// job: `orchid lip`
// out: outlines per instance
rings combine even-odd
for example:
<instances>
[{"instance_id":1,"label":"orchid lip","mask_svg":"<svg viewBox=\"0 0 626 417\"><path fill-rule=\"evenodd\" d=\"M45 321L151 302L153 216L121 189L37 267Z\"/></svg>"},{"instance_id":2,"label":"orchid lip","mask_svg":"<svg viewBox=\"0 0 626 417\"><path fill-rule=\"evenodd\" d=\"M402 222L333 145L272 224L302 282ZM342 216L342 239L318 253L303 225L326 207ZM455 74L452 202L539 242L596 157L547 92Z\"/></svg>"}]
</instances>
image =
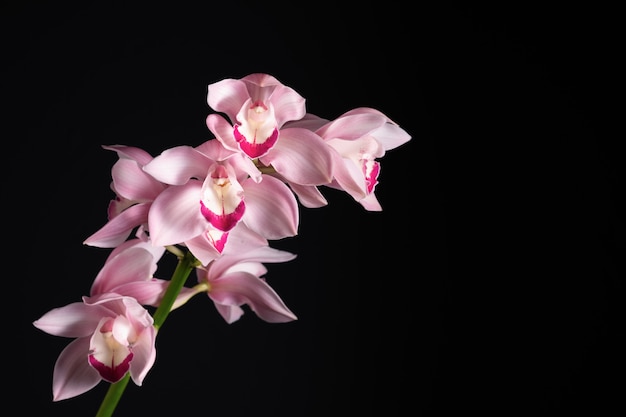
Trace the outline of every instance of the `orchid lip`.
<instances>
[{"instance_id":1,"label":"orchid lip","mask_svg":"<svg viewBox=\"0 0 626 417\"><path fill-rule=\"evenodd\" d=\"M220 231L227 232L234 228L241 219L245 211L245 202L242 200L231 214L219 214L212 212L201 200L200 202L202 214L211 225Z\"/></svg>"},{"instance_id":2,"label":"orchid lip","mask_svg":"<svg viewBox=\"0 0 626 417\"><path fill-rule=\"evenodd\" d=\"M279 133L278 129L274 128L269 136L262 142L257 142L255 136L251 142L245 135L240 132L239 127L235 124L234 131L234 136L242 151L251 158L257 158L264 155L274 146L278 139Z\"/></svg>"}]
</instances>

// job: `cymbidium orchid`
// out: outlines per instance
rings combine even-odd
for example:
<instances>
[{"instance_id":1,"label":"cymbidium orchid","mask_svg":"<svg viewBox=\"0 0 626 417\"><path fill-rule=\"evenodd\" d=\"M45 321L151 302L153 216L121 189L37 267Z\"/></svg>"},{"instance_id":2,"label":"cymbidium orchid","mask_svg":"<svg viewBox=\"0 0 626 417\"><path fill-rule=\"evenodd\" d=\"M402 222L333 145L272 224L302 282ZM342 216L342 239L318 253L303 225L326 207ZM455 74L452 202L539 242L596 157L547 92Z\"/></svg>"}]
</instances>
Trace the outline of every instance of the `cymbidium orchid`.
<instances>
[{"instance_id":1,"label":"cymbidium orchid","mask_svg":"<svg viewBox=\"0 0 626 417\"><path fill-rule=\"evenodd\" d=\"M287 122L301 119L306 114L305 101L296 91L284 85L275 78L266 74L252 74L241 79L228 79L209 85L207 99L209 106L218 112L225 114L229 120L216 113L209 114L206 121L209 129L226 148L243 153L255 161L262 170L266 169L277 172L288 183L307 186L326 184L332 180L332 155L320 136L311 130L297 127L289 128L283 127Z\"/></svg>"},{"instance_id":2,"label":"cymbidium orchid","mask_svg":"<svg viewBox=\"0 0 626 417\"><path fill-rule=\"evenodd\" d=\"M93 281L90 294L97 294L111 292L135 298L140 304L148 306L158 306L162 297L171 281L157 278L154 275L158 267L158 263L165 252L165 247L152 245L152 243L143 239L135 238L126 241L113 249L106 260L104 265Z\"/></svg>"},{"instance_id":3,"label":"cymbidium orchid","mask_svg":"<svg viewBox=\"0 0 626 417\"><path fill-rule=\"evenodd\" d=\"M380 176L380 159L386 152L407 142L410 136L380 111L364 107L352 110L331 121L306 112L304 98L269 74L255 73L239 79L227 79L208 85L207 103L215 111L206 118L207 129L215 136L197 146L180 145L164 150L155 158L140 148L122 145L101 146L117 153L118 157L111 170L113 198L109 203L106 223L82 242L86 245L112 249L86 295L80 301L49 311L33 322L34 326L50 334L74 339L60 354L53 371L53 401L65 400L88 391L103 380L111 384L95 417L111 417L130 379L141 386L156 359L155 341L157 333L171 311L178 311L195 295L206 294L228 325L240 321L247 307L266 323L284 323L298 319L267 281L268 264L292 261L296 254L271 247L272 241L296 236L299 228L299 205L308 209L329 204L319 189L325 186L345 191L369 211L382 210L374 192ZM170 279L157 278L159 264L165 254L177 256L178 264ZM187 279L195 271L196 282L187 286Z\"/></svg>"},{"instance_id":4,"label":"cymbidium orchid","mask_svg":"<svg viewBox=\"0 0 626 417\"><path fill-rule=\"evenodd\" d=\"M105 293L83 298L83 302L76 302L50 311L34 322L36 327L52 335L75 339L60 353L54 367L53 378L53 400L57 401L67 399L81 394L93 388L102 380L113 383L118 382L129 372L136 385L141 385L156 358L155 340L157 331L153 326L153 318L145 308L134 298L112 293Z\"/></svg>"},{"instance_id":5,"label":"cymbidium orchid","mask_svg":"<svg viewBox=\"0 0 626 417\"><path fill-rule=\"evenodd\" d=\"M108 222L101 228L86 239L83 243L92 246L107 248L113 248L125 241L133 230L138 228L137 234L145 233L148 222L148 212L151 204L158 195L165 189L166 185L158 181L153 177L143 171L142 167L153 159L149 153L137 147L117 145L101 146L105 149L117 152L119 159L113 166L111 172L112 179L111 188L115 194L115 198L110 201L108 211Z\"/></svg>"},{"instance_id":6,"label":"cymbidium orchid","mask_svg":"<svg viewBox=\"0 0 626 417\"><path fill-rule=\"evenodd\" d=\"M387 151L395 148L410 140L410 135L397 124L381 112L375 109L363 107L351 110L331 121L324 119L312 114L308 114L300 120L292 122L290 126L306 127L316 132L334 152L332 153L334 163L333 180L325 186L345 191L369 211L381 211L382 207L374 193L381 167L379 159L383 157Z\"/></svg>"},{"instance_id":7,"label":"cymbidium orchid","mask_svg":"<svg viewBox=\"0 0 626 417\"><path fill-rule=\"evenodd\" d=\"M228 253L224 254L208 265L196 268L196 272L198 283L195 287L182 290L178 301L181 305L190 297L200 292L206 292L226 322L232 323L240 318L245 312L240 306L247 305L264 321L276 323L296 320L296 316L288 308L279 296L269 285L263 277L267 271L264 263L286 262L295 258L295 254L265 246L261 246L254 249Z\"/></svg>"},{"instance_id":8,"label":"cymbidium orchid","mask_svg":"<svg viewBox=\"0 0 626 417\"><path fill-rule=\"evenodd\" d=\"M195 148L188 146L179 146L166 150L145 166L144 170L160 181L170 185L153 201L148 220L150 234L153 244L163 246L183 243L199 238L208 237L220 252L221 247L228 244L227 234L241 221L250 229L266 239L278 239L297 235L299 217L296 199L288 187L281 181L261 173L248 158L244 158L241 154L224 149L218 140L212 139ZM194 253L204 264L209 260L200 253Z\"/></svg>"}]
</instances>

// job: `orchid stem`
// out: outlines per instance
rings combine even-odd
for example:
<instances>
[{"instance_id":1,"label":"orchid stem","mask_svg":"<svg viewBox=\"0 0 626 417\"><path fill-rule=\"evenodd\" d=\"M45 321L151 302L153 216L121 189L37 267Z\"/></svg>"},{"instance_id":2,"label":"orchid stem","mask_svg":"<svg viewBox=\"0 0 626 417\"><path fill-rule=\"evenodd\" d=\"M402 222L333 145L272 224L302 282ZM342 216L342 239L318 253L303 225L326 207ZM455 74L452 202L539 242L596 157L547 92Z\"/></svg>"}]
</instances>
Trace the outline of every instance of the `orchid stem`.
<instances>
[{"instance_id":1,"label":"orchid stem","mask_svg":"<svg viewBox=\"0 0 626 417\"><path fill-rule=\"evenodd\" d=\"M199 265L198 261L188 250L179 260L178 264L174 272L167 289L157 309L153 315L154 321L154 326L158 331L169 314L174 303L177 297L184 285L193 268Z\"/></svg>"},{"instance_id":2,"label":"orchid stem","mask_svg":"<svg viewBox=\"0 0 626 417\"><path fill-rule=\"evenodd\" d=\"M112 415L127 385L130 379L130 375L128 372L121 380L115 383L111 384L104 398L96 415L96 417L108 417Z\"/></svg>"},{"instance_id":3,"label":"orchid stem","mask_svg":"<svg viewBox=\"0 0 626 417\"><path fill-rule=\"evenodd\" d=\"M188 251L181 257L179 257L179 261L163 297L153 316L154 321L153 325L158 330L163 324L169 314L174 303L177 297L184 285L193 268L199 265L198 260ZM119 381L111 384L104 398L95 417L111 417L124 392L127 385L130 379L130 373L128 373Z\"/></svg>"}]
</instances>

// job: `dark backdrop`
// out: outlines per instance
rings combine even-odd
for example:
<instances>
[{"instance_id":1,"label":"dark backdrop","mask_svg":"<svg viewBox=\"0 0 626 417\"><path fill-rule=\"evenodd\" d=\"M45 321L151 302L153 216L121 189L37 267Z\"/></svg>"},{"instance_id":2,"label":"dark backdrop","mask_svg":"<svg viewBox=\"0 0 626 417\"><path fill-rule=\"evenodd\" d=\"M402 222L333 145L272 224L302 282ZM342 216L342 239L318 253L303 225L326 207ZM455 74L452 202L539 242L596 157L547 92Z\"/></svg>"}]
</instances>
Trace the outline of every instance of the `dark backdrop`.
<instances>
[{"instance_id":1,"label":"dark backdrop","mask_svg":"<svg viewBox=\"0 0 626 417\"><path fill-rule=\"evenodd\" d=\"M618 49L616 11L602 8L423 6L362 3L354 9L316 2L277 6L263 3L221 2L206 6L157 5L153 3L88 1L75 5L26 1L2 5L2 83L7 132L4 136L5 319L18 325L18 333L5 334L5 383L12 387L6 404L18 415L93 416L108 387L105 383L74 399L53 403L51 397L52 366L67 341L36 330L31 322L49 310L81 299L109 251L85 246L81 242L105 222L114 153L101 149L102 143L138 146L154 155L177 144L197 145L208 139L206 88L211 82L256 72L268 72L306 97L308 111L330 119L354 107L369 106L386 113L410 134L413 140L385 155L377 193L384 212L368 213L342 193L327 191L328 207L302 210L300 234L275 245L299 254L291 263L269 266L268 280L300 320L285 324L266 324L249 312L233 325L223 323L208 298L199 296L169 317L157 339L158 359L141 388L130 383L115 416L154 415L225 416L430 415L470 412L503 415L603 415L610 407L623 411L624 373L624 205L623 129L614 130L619 113L610 100L622 98L616 90Z\"/></svg>"}]
</instances>

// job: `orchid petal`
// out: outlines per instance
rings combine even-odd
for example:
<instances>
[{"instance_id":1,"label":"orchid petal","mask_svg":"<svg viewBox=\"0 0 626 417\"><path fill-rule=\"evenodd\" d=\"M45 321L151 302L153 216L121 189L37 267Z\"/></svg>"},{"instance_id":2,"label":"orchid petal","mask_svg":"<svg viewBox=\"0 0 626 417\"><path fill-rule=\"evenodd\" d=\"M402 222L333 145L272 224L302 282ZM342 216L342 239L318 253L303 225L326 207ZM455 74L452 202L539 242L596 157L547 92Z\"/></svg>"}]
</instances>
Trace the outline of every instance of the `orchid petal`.
<instances>
[{"instance_id":1,"label":"orchid petal","mask_svg":"<svg viewBox=\"0 0 626 417\"><path fill-rule=\"evenodd\" d=\"M273 76L263 73L254 73L240 79L245 82L248 90L249 96L253 102L262 102L266 104L271 103L271 106L275 109L277 125L279 128L287 121L301 119L305 114L305 99L290 87L286 86Z\"/></svg>"},{"instance_id":2,"label":"orchid petal","mask_svg":"<svg viewBox=\"0 0 626 417\"><path fill-rule=\"evenodd\" d=\"M147 326L142 332L132 346L133 355L134 354L132 362L130 364L130 373L134 383L139 386L141 386L145 377L155 362L156 356L156 349L154 348L154 344L156 336L156 329L152 326Z\"/></svg>"},{"instance_id":3,"label":"orchid petal","mask_svg":"<svg viewBox=\"0 0 626 417\"><path fill-rule=\"evenodd\" d=\"M89 350L89 338L83 337L74 340L67 345L60 354L55 364L53 374L53 401L59 401L80 395L96 386L101 380L99 373L88 364L87 357Z\"/></svg>"},{"instance_id":4,"label":"orchid petal","mask_svg":"<svg viewBox=\"0 0 626 417\"><path fill-rule=\"evenodd\" d=\"M114 288L115 292L122 295L131 297L136 299L138 303L145 305L149 305L154 307L158 307L160 303L164 293L169 285L170 281L156 278L153 278L147 281L139 281L124 283Z\"/></svg>"},{"instance_id":5,"label":"orchid petal","mask_svg":"<svg viewBox=\"0 0 626 417\"><path fill-rule=\"evenodd\" d=\"M257 248L263 247L268 245L268 240L259 234L250 229L244 222L241 222L229 232L228 241L223 251L223 255L233 255L247 253Z\"/></svg>"},{"instance_id":6,"label":"orchid petal","mask_svg":"<svg viewBox=\"0 0 626 417\"><path fill-rule=\"evenodd\" d=\"M382 126L386 123L386 117L376 114L366 113L364 114L354 114L346 116L345 114L317 130L318 134L327 140L337 138L347 140L355 140L369 134Z\"/></svg>"},{"instance_id":7,"label":"orchid petal","mask_svg":"<svg viewBox=\"0 0 626 417\"><path fill-rule=\"evenodd\" d=\"M330 183L331 188L338 188L343 190L355 199L359 200L366 196L367 192L363 171L359 166L350 159L341 157L338 153L334 152L335 163L334 164L334 169L335 181L338 183L339 187L333 187Z\"/></svg>"},{"instance_id":8,"label":"orchid petal","mask_svg":"<svg viewBox=\"0 0 626 417\"><path fill-rule=\"evenodd\" d=\"M234 135L233 125L231 124L221 115L212 113L207 116L206 121L207 128L216 136L216 138L226 149L237 152L241 151L238 143Z\"/></svg>"},{"instance_id":9,"label":"orchid petal","mask_svg":"<svg viewBox=\"0 0 626 417\"><path fill-rule=\"evenodd\" d=\"M374 126L364 122L371 117L378 118L383 122L380 126L370 130L370 133L363 133L363 136L367 134L373 135L381 145L385 151L395 148L407 142L411 139L410 135L396 123L378 110L366 107L359 107L351 110L340 116L337 120L339 123L331 123L325 127L329 130L324 132L320 131L316 132L323 137L329 139L336 137L344 139L351 139L357 138L357 131L362 128L368 128ZM364 126L357 126L363 122ZM340 132L344 129L347 129L342 133ZM347 119L342 122L341 119ZM351 136L348 132L352 132Z\"/></svg>"},{"instance_id":10,"label":"orchid petal","mask_svg":"<svg viewBox=\"0 0 626 417\"><path fill-rule=\"evenodd\" d=\"M268 174L280 180L288 185L303 206L309 208L317 208L325 206L329 203L322 194L317 186L306 185L302 185L289 181L277 172Z\"/></svg>"},{"instance_id":11,"label":"orchid petal","mask_svg":"<svg viewBox=\"0 0 626 417\"><path fill-rule=\"evenodd\" d=\"M164 151L143 167L143 170L151 175L155 178L164 183L174 185L181 185L187 183L190 178L204 179L209 169L214 162L205 155L188 146L178 146Z\"/></svg>"},{"instance_id":12,"label":"orchid petal","mask_svg":"<svg viewBox=\"0 0 626 417\"><path fill-rule=\"evenodd\" d=\"M115 151L118 155L119 158L125 158L133 160L137 162L141 166L145 165L153 159L153 158L149 153L142 149L136 147L123 145L103 145L102 147L103 149Z\"/></svg>"},{"instance_id":13,"label":"orchid petal","mask_svg":"<svg viewBox=\"0 0 626 417\"><path fill-rule=\"evenodd\" d=\"M37 320L33 322L33 325L43 331L52 335L72 338L85 337L92 334L93 330L98 324L100 318L111 314L110 310L103 306L90 306L80 302L75 302L62 307L52 309Z\"/></svg>"},{"instance_id":14,"label":"orchid petal","mask_svg":"<svg viewBox=\"0 0 626 417\"><path fill-rule=\"evenodd\" d=\"M171 309L174 310L185 304L187 301L200 292L204 292L204 290L199 289L195 288L183 287L180 291Z\"/></svg>"},{"instance_id":15,"label":"orchid petal","mask_svg":"<svg viewBox=\"0 0 626 417\"><path fill-rule=\"evenodd\" d=\"M201 189L202 185L199 181L193 180L184 185L178 186L170 186L159 195L152 204L148 220L152 243L158 246L164 246L178 244L198 235L206 229L208 222L202 215L200 208Z\"/></svg>"},{"instance_id":16,"label":"orchid petal","mask_svg":"<svg viewBox=\"0 0 626 417\"><path fill-rule=\"evenodd\" d=\"M239 319L245 313L243 309L237 305L230 305L220 304L213 302L218 312L224 319L228 324L231 324Z\"/></svg>"},{"instance_id":17,"label":"orchid petal","mask_svg":"<svg viewBox=\"0 0 626 417\"><path fill-rule=\"evenodd\" d=\"M263 320L272 323L281 323L298 319L287 307L274 290L262 279L247 273L232 273L216 281L212 282L212 287L209 296L215 303L224 305L235 306L239 306L246 304ZM227 321L232 318L224 317Z\"/></svg>"},{"instance_id":18,"label":"orchid petal","mask_svg":"<svg viewBox=\"0 0 626 417\"><path fill-rule=\"evenodd\" d=\"M106 262L107 262L115 257L119 254L133 247L141 248L151 253L153 257L155 262L156 262L162 257L165 252L165 247L161 246L156 246L152 245L151 241L135 238L126 241L117 246L112 250L107 258Z\"/></svg>"},{"instance_id":19,"label":"orchid petal","mask_svg":"<svg viewBox=\"0 0 626 417\"><path fill-rule=\"evenodd\" d=\"M281 138L270 152L260 159L267 166L272 165L274 169L291 182L303 185L319 185L329 183L332 178L332 156L327 144L317 134L302 128L290 128L281 130Z\"/></svg>"},{"instance_id":20,"label":"orchid petal","mask_svg":"<svg viewBox=\"0 0 626 417\"><path fill-rule=\"evenodd\" d=\"M209 234L209 229L195 237L186 241L185 240L185 245L194 256L202 265L206 265L213 260L220 256L221 252L216 246L216 242ZM221 234L219 242L224 239L228 239L229 232L217 231ZM224 242L224 247L226 246L226 242Z\"/></svg>"},{"instance_id":21,"label":"orchid petal","mask_svg":"<svg viewBox=\"0 0 626 417\"><path fill-rule=\"evenodd\" d=\"M246 85L243 81L234 79L225 79L208 85L207 102L210 107L217 112L224 113L230 118L233 124L235 121L235 117L247 99L249 99L249 94Z\"/></svg>"},{"instance_id":22,"label":"orchid petal","mask_svg":"<svg viewBox=\"0 0 626 417\"><path fill-rule=\"evenodd\" d=\"M268 271L262 263L273 263L286 262L295 259L296 255L290 252L276 249L268 246L262 246L251 250L238 252L224 255L218 259L212 264L206 279L211 281L234 270L241 271L246 271L260 277ZM251 268L250 264L260 265L260 269Z\"/></svg>"},{"instance_id":23,"label":"orchid petal","mask_svg":"<svg viewBox=\"0 0 626 417\"><path fill-rule=\"evenodd\" d=\"M306 113L303 117L297 120L293 120L286 123L282 125L282 129L294 127L303 128L313 131L316 131L329 122L329 120L320 117L311 113Z\"/></svg>"},{"instance_id":24,"label":"orchid petal","mask_svg":"<svg viewBox=\"0 0 626 417\"><path fill-rule=\"evenodd\" d=\"M207 156L210 160L215 161L222 161L230 158L234 156L239 154L238 152L225 148L219 140L215 139L211 139L204 142L200 145L195 148L195 150Z\"/></svg>"},{"instance_id":25,"label":"orchid petal","mask_svg":"<svg viewBox=\"0 0 626 417\"><path fill-rule=\"evenodd\" d=\"M137 202L148 202L153 200L166 186L142 170L142 168L137 162L127 159L119 159L113 166L111 172L115 191L120 197Z\"/></svg>"},{"instance_id":26,"label":"orchid petal","mask_svg":"<svg viewBox=\"0 0 626 417\"><path fill-rule=\"evenodd\" d=\"M374 193L370 193L372 194L369 194L365 197L357 201L367 210L370 211L382 211L382 207L380 203Z\"/></svg>"},{"instance_id":27,"label":"orchid petal","mask_svg":"<svg viewBox=\"0 0 626 417\"><path fill-rule=\"evenodd\" d=\"M251 179L246 180L242 184L246 198L247 209L243 220L250 229L268 239L278 239L297 235L299 216L297 201L289 188L282 181L265 174L261 183L256 183Z\"/></svg>"},{"instance_id":28,"label":"orchid petal","mask_svg":"<svg viewBox=\"0 0 626 417\"><path fill-rule=\"evenodd\" d=\"M281 85L275 89L271 97L270 102L274 108L276 123L279 128L283 126L287 121L300 119L306 114L305 103L305 99L292 88Z\"/></svg>"},{"instance_id":29,"label":"orchid petal","mask_svg":"<svg viewBox=\"0 0 626 417\"><path fill-rule=\"evenodd\" d=\"M293 183L289 183L289 185L292 190L296 195L301 205L307 208L319 208L328 205L328 201L326 199L319 190L317 186L313 186L301 185Z\"/></svg>"},{"instance_id":30,"label":"orchid petal","mask_svg":"<svg viewBox=\"0 0 626 417\"><path fill-rule=\"evenodd\" d=\"M133 228L148 221L148 213L151 203L140 203L132 206L123 211L118 215L110 220L100 229L85 240L82 244L104 248L113 248L124 242L129 236Z\"/></svg>"},{"instance_id":31,"label":"orchid petal","mask_svg":"<svg viewBox=\"0 0 626 417\"><path fill-rule=\"evenodd\" d=\"M138 281L146 281L150 279L155 271L157 266L152 253L140 247L131 247L113 258L108 260L102 268L94 280L91 289L91 295L109 292L113 292L116 287L126 283Z\"/></svg>"}]
</instances>

